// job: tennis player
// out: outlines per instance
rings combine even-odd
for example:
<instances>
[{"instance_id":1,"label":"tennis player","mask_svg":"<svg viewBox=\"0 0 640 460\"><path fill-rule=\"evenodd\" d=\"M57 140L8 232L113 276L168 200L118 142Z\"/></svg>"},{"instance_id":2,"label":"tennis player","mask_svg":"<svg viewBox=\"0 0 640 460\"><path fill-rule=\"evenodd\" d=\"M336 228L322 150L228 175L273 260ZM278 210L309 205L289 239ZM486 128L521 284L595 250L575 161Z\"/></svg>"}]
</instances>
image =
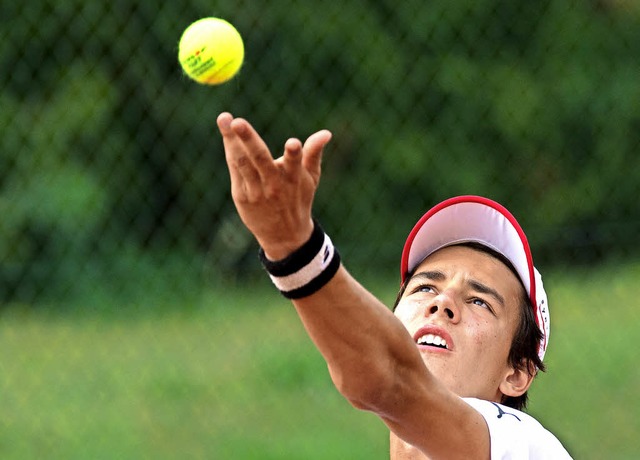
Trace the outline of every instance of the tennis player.
<instances>
[{"instance_id":1,"label":"tennis player","mask_svg":"<svg viewBox=\"0 0 640 460\"><path fill-rule=\"evenodd\" d=\"M307 331L327 363L334 385L354 407L377 414L390 429L390 455L392 459L562 459L571 458L557 438L532 417L521 411L526 403L528 390L537 372L544 369L543 359L549 340L549 311L542 280L533 263L527 239L516 219L501 205L483 197L467 196L451 198L428 211L409 233L401 258L401 289L393 312L348 274L330 238L312 216L312 203L320 180L322 151L331 138L329 130L318 131L303 142L293 138L286 141L283 155L275 160L263 140L247 121L224 112L217 118L231 179L232 198L242 220L260 244L260 259L278 290L292 302Z\"/></svg>"}]
</instances>

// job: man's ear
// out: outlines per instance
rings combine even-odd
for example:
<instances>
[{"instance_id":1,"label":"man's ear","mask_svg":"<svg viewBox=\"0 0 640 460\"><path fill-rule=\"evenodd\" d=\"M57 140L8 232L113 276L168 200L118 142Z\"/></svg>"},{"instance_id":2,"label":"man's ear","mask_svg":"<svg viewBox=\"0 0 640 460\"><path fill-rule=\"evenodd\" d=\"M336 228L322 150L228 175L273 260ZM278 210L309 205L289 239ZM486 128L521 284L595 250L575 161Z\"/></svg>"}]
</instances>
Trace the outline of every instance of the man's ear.
<instances>
[{"instance_id":1,"label":"man's ear","mask_svg":"<svg viewBox=\"0 0 640 460\"><path fill-rule=\"evenodd\" d=\"M509 397L518 397L525 393L529 388L537 372L534 364L528 360L524 359L518 368L510 368L506 375L504 377L499 387L500 390L503 395Z\"/></svg>"}]
</instances>

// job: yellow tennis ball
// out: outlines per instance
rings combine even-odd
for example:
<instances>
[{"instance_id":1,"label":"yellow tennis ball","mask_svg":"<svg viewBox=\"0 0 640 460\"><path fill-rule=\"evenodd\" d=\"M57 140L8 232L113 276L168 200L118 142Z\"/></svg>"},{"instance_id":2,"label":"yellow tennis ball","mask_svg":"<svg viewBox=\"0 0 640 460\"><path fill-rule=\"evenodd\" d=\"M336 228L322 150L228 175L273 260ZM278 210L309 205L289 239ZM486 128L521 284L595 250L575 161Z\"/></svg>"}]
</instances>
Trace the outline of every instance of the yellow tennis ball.
<instances>
[{"instance_id":1,"label":"yellow tennis ball","mask_svg":"<svg viewBox=\"0 0 640 460\"><path fill-rule=\"evenodd\" d=\"M244 58L244 44L241 36L234 26L222 19L211 17L198 20L187 27L180 38L179 45L178 59L185 73L192 79L201 84L216 85L226 82L235 76L242 65Z\"/></svg>"}]
</instances>

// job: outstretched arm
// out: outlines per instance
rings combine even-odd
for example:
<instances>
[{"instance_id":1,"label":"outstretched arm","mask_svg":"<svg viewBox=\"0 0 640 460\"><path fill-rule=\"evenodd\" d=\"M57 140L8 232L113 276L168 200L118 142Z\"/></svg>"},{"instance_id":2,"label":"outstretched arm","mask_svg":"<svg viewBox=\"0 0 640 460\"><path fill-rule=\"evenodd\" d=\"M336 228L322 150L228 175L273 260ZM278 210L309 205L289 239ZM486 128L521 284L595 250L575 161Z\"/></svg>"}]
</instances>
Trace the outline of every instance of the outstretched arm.
<instances>
[{"instance_id":1,"label":"outstretched arm","mask_svg":"<svg viewBox=\"0 0 640 460\"><path fill-rule=\"evenodd\" d=\"M477 458L480 452L490 453L488 433L481 415L440 384L427 369L412 339L402 324L383 304L364 288L341 266L333 278L315 294L292 301L309 335L325 359L334 382L341 393L356 407L377 413L398 436L432 456L444 455L448 458ZM283 259L305 243L313 232L312 209L313 199L319 183L323 149L331 138L331 132L324 130L314 133L303 143L296 139L287 139L282 157L274 159L265 143L246 120L224 113L217 118L218 126L223 137L226 158L231 178L232 196L242 221L253 234L270 261Z\"/></svg>"}]
</instances>

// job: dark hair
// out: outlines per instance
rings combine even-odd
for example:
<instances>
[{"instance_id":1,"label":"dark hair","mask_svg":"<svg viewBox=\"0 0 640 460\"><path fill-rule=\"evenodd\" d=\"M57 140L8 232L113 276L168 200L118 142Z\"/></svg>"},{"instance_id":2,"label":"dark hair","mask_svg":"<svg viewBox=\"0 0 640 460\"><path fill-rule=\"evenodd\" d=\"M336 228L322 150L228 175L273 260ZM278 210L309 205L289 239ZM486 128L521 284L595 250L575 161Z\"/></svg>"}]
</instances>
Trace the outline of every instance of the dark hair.
<instances>
[{"instance_id":1,"label":"dark hair","mask_svg":"<svg viewBox=\"0 0 640 460\"><path fill-rule=\"evenodd\" d=\"M517 272L511 263L506 257L494 250L480 243L472 242L455 244L458 246L464 246L487 254L497 259L510 269L519 281L522 287L521 293L519 321L512 342L508 357L509 364L516 369L523 370L534 376L537 371L545 371L545 367L538 355L538 349L542 334L536 323L532 305ZM517 397L505 396L501 403L509 407L519 410L525 409L528 401L528 391ZM393 307L394 311L402 297L409 281L415 272L415 269L407 275L399 291Z\"/></svg>"}]
</instances>

